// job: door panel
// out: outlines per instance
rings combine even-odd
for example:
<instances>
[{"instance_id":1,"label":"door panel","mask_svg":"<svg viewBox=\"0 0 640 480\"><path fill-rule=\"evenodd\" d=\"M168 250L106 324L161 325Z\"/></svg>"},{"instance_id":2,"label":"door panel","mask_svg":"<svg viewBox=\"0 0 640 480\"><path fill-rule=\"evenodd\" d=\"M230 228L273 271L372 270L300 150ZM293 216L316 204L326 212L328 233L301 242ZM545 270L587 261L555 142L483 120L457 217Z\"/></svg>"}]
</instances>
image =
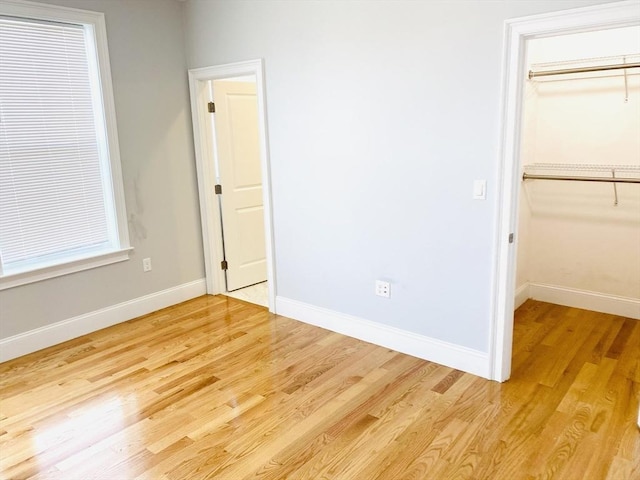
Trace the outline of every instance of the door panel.
<instances>
[{"instance_id":1,"label":"door panel","mask_svg":"<svg viewBox=\"0 0 640 480\"><path fill-rule=\"evenodd\" d=\"M267 280L266 257L262 192L262 175L260 163L256 88L254 83L217 80L212 83L216 108L215 119L220 181L222 188L222 220L224 232L225 254L228 265L227 276L227 290L230 291Z\"/></svg>"}]
</instances>

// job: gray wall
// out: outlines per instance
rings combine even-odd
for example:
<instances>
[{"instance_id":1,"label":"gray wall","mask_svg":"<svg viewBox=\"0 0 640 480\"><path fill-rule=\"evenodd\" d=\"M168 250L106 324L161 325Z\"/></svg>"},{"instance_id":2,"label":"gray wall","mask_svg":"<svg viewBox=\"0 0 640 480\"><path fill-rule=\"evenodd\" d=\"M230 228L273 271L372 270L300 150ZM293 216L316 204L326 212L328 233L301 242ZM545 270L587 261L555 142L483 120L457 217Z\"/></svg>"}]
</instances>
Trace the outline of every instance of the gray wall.
<instances>
[{"instance_id":1,"label":"gray wall","mask_svg":"<svg viewBox=\"0 0 640 480\"><path fill-rule=\"evenodd\" d=\"M273 183L278 295L484 351L487 347L492 291L497 200L499 116L503 21L509 18L606 2L600 0L514 1L260 1L169 0L45 0L50 3L105 12L109 42L130 234L135 249L132 260L0 292L0 339L204 277L202 249L186 75L186 69L258 58L265 58ZM485 202L470 199L473 178L487 178L490 194ZM387 300L372 295L376 277L392 281L392 298ZM152 257L153 271L144 275L140 264L143 257Z\"/></svg>"},{"instance_id":2,"label":"gray wall","mask_svg":"<svg viewBox=\"0 0 640 480\"><path fill-rule=\"evenodd\" d=\"M496 255L494 234L496 230L501 66L504 21L509 18L606 2L569 0L545 1L235 1L189 0L184 6L189 68L265 58L275 229L277 295L487 352ZM472 200L473 179L488 179L488 200ZM391 299L376 297L372 292L377 278L391 281Z\"/></svg>"},{"instance_id":3,"label":"gray wall","mask_svg":"<svg viewBox=\"0 0 640 480\"><path fill-rule=\"evenodd\" d=\"M0 292L0 339L204 277L200 224L188 92L181 5L176 0L47 0L47 3L105 12L109 45L130 236L134 252L129 261L15 288ZM152 257L153 272L143 273L141 259Z\"/></svg>"}]
</instances>

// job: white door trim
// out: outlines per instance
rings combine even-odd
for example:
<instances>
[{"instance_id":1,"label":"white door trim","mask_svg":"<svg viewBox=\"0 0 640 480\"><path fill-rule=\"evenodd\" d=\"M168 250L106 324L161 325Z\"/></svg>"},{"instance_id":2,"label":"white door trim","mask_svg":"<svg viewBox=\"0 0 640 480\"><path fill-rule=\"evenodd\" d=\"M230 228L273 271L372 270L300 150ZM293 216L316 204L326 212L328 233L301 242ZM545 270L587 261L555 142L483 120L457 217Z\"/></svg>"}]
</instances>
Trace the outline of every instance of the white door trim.
<instances>
[{"instance_id":1,"label":"white door trim","mask_svg":"<svg viewBox=\"0 0 640 480\"><path fill-rule=\"evenodd\" d=\"M493 312L490 330L489 356L491 363L491 378L500 381L508 380L511 372L516 259L516 244L509 244L509 234L517 232L517 217L520 188L520 157L522 94L526 73L525 56L526 39L636 25L640 24L640 5L637 0L624 1L509 20L505 21L501 116L501 127L499 212L494 250L497 254L494 279Z\"/></svg>"},{"instance_id":2,"label":"white door trim","mask_svg":"<svg viewBox=\"0 0 640 480\"><path fill-rule=\"evenodd\" d=\"M207 129L206 115L210 115L207 110L208 96L206 85L208 81L255 74L258 107L260 158L262 173L266 255L269 311L275 313L276 283L275 285L273 224L270 167L267 131L264 73L264 63L262 59L193 69L188 70L196 163L199 193L207 294L217 294L226 292L223 271L217 267L223 258L221 241L220 216L216 197L214 193L215 177L213 150L210 133Z\"/></svg>"}]
</instances>

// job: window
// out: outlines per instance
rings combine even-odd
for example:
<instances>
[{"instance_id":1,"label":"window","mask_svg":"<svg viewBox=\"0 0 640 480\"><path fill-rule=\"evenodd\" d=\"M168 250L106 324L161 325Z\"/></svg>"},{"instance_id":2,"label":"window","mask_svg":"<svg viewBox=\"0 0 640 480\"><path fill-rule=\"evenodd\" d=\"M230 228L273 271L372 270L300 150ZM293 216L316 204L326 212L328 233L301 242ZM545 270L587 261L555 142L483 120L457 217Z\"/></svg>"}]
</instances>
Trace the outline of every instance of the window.
<instances>
[{"instance_id":1,"label":"window","mask_svg":"<svg viewBox=\"0 0 640 480\"><path fill-rule=\"evenodd\" d=\"M103 14L13 0L0 0L0 289L6 288L128 259L129 246L112 95Z\"/></svg>"}]
</instances>

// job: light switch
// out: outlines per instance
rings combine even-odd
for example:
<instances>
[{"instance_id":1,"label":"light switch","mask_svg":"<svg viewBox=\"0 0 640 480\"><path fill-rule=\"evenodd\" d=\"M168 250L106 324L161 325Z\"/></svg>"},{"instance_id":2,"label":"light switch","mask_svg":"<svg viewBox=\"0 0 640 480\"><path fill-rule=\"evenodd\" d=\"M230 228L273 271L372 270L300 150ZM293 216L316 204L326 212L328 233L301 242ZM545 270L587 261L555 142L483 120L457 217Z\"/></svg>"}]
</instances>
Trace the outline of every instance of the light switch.
<instances>
[{"instance_id":1,"label":"light switch","mask_svg":"<svg viewBox=\"0 0 640 480\"><path fill-rule=\"evenodd\" d=\"M473 199L484 200L486 199L486 180L474 180L473 193Z\"/></svg>"}]
</instances>

